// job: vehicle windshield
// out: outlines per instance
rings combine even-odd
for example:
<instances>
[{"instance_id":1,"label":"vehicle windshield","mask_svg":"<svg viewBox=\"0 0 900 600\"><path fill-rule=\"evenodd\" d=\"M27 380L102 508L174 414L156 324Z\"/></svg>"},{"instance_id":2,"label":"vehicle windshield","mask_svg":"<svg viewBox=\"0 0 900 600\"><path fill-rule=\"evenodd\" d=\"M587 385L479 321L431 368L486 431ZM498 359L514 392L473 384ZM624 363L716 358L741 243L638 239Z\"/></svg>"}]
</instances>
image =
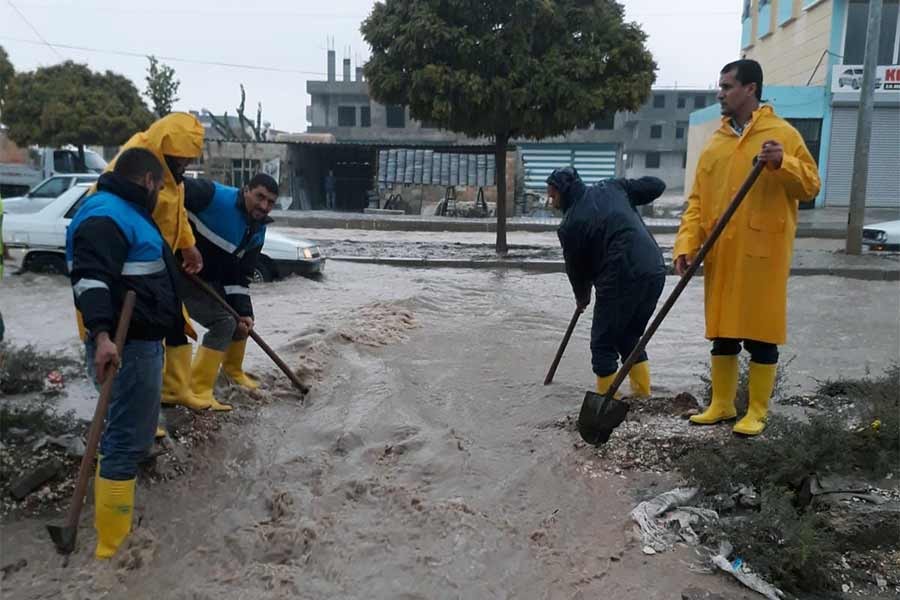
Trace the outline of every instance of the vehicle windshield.
<instances>
[{"instance_id":1,"label":"vehicle windshield","mask_svg":"<svg viewBox=\"0 0 900 600\"><path fill-rule=\"evenodd\" d=\"M79 163L77 151L69 150L54 150L54 171L60 173L70 173L89 172L102 173L107 164L98 154L89 150L85 150L85 164L83 169Z\"/></svg>"},{"instance_id":2,"label":"vehicle windshield","mask_svg":"<svg viewBox=\"0 0 900 600\"><path fill-rule=\"evenodd\" d=\"M68 189L71 181L71 177L52 177L41 183L28 193L28 198L56 198Z\"/></svg>"},{"instance_id":3,"label":"vehicle windshield","mask_svg":"<svg viewBox=\"0 0 900 600\"><path fill-rule=\"evenodd\" d=\"M85 161L87 170L91 172L102 173L107 165L106 161L96 153L91 151L85 151Z\"/></svg>"}]
</instances>

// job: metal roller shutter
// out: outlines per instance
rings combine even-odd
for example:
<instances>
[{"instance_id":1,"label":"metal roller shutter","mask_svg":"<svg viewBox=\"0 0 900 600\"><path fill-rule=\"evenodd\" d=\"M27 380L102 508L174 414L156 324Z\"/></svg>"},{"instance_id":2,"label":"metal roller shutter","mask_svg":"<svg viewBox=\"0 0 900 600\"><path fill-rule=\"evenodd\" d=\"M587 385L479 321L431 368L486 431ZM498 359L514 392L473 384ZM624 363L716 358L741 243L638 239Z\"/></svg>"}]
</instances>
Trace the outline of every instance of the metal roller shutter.
<instances>
[{"instance_id":1,"label":"metal roller shutter","mask_svg":"<svg viewBox=\"0 0 900 600\"><path fill-rule=\"evenodd\" d=\"M618 148L614 145L576 144L566 145L532 144L519 144L525 171L525 188L531 190L545 190L547 178L554 169L573 165L586 183L592 184L602 179L616 176L616 168Z\"/></svg>"},{"instance_id":2,"label":"metal roller shutter","mask_svg":"<svg viewBox=\"0 0 900 600\"><path fill-rule=\"evenodd\" d=\"M869 164L866 207L900 208L900 187L897 182L897 170L900 163L900 109L887 107L877 107L874 112ZM835 107L833 113L825 199L826 205L842 207L849 205L856 137L857 111L855 107Z\"/></svg>"}]
</instances>

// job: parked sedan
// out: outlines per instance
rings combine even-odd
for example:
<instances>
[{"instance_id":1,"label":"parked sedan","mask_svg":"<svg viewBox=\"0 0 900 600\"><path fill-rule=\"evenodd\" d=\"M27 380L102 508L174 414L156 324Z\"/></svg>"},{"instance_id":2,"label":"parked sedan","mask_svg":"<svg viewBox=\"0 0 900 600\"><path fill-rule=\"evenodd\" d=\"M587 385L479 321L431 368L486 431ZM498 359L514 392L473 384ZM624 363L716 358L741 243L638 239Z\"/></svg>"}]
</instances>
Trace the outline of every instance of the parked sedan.
<instances>
[{"instance_id":1,"label":"parked sedan","mask_svg":"<svg viewBox=\"0 0 900 600\"><path fill-rule=\"evenodd\" d=\"M85 199L92 184L88 183L79 183L46 205L30 204L27 209L21 205L19 213L5 214L3 226L3 242L10 248L24 252L21 269L55 273L66 273L65 248L66 229L73 216ZM267 232L266 238L254 277L255 282L270 281L290 274L315 275L323 272L326 259L315 244L306 240L276 232Z\"/></svg>"},{"instance_id":2,"label":"parked sedan","mask_svg":"<svg viewBox=\"0 0 900 600\"><path fill-rule=\"evenodd\" d=\"M894 251L900 251L900 220L885 222L865 226L863 230L863 244L867 246L870 250L883 251L881 250Z\"/></svg>"},{"instance_id":3,"label":"parked sedan","mask_svg":"<svg viewBox=\"0 0 900 600\"><path fill-rule=\"evenodd\" d=\"M38 184L23 196L12 197L4 199L4 210L7 214L24 213L33 213L45 207L72 187L81 184L93 184L100 176L90 173L77 174L56 175L48 178Z\"/></svg>"}]
</instances>

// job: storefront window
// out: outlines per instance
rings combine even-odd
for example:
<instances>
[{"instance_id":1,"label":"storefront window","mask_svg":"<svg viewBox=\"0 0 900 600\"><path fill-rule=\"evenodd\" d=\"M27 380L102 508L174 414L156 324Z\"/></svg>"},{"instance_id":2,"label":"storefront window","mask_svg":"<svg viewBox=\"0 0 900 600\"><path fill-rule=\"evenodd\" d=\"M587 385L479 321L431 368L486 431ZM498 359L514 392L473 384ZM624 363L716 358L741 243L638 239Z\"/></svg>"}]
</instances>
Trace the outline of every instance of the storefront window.
<instances>
[{"instance_id":1,"label":"storefront window","mask_svg":"<svg viewBox=\"0 0 900 600\"><path fill-rule=\"evenodd\" d=\"M868 15L868 2L861 0L851 0L848 6L843 64L860 65L864 62ZM898 53L898 9L900 9L900 0L885 0L883 6L878 57L878 65L900 64Z\"/></svg>"}]
</instances>

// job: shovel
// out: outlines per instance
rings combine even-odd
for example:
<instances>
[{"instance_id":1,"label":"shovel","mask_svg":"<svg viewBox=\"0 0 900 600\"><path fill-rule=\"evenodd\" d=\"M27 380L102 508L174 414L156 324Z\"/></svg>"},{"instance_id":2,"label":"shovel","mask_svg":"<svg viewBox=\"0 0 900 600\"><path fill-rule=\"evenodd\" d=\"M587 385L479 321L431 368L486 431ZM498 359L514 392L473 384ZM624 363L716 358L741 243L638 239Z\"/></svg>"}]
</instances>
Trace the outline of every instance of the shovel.
<instances>
[{"instance_id":1,"label":"shovel","mask_svg":"<svg viewBox=\"0 0 900 600\"><path fill-rule=\"evenodd\" d=\"M310 388L299 379L299 378L263 339L251 328L249 335L256 343L284 373L301 393L305 394L309 392ZM240 322L240 316L225 299L220 296L212 287L200 278L195 275L186 272L182 272L184 276L195 285L201 289L214 300L233 317L236 321Z\"/></svg>"},{"instance_id":2,"label":"shovel","mask_svg":"<svg viewBox=\"0 0 900 600\"><path fill-rule=\"evenodd\" d=\"M582 310L576 309L554 359L546 376L544 381L544 385L548 385L552 382L559 364L576 325Z\"/></svg>"},{"instance_id":3,"label":"shovel","mask_svg":"<svg viewBox=\"0 0 900 600\"><path fill-rule=\"evenodd\" d=\"M102 384L100 395L89 430L85 452L80 465L78 477L64 526L47 525L47 530L59 553L65 555L72 553L75 547L78 525L100 438L104 427L114 380L118 367L114 366ZM125 296L114 339L118 355L121 359L126 338L136 299L135 291L128 291Z\"/></svg>"},{"instance_id":4,"label":"shovel","mask_svg":"<svg viewBox=\"0 0 900 600\"><path fill-rule=\"evenodd\" d=\"M599 446L607 441L612 431L623 421L628 410L627 404L613 398L615 394L656 331L673 307L678 298L692 278L765 167L765 162L756 161L752 170L701 248L693 261L678 283L675 288L617 374L605 396L602 396L588 392L584 399L578 419L578 431L586 443Z\"/></svg>"}]
</instances>

